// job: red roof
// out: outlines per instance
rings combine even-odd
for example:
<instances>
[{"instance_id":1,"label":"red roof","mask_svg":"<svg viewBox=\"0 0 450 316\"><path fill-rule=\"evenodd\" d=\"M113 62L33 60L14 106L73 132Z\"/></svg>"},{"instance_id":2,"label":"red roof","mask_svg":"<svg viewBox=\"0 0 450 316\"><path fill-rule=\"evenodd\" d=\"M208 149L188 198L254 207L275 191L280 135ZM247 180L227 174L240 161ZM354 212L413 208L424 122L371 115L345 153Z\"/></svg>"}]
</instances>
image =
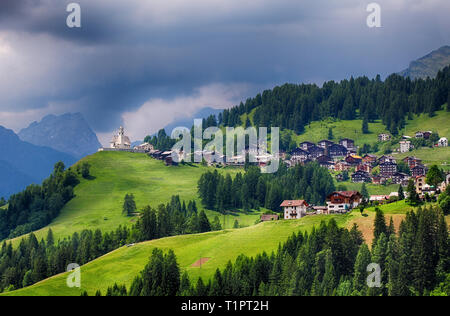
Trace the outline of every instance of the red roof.
<instances>
[{"instance_id":1,"label":"red roof","mask_svg":"<svg viewBox=\"0 0 450 316\"><path fill-rule=\"evenodd\" d=\"M299 206L304 206L302 205L308 206L308 203L304 200L284 200L282 204L281 203L280 207Z\"/></svg>"},{"instance_id":2,"label":"red roof","mask_svg":"<svg viewBox=\"0 0 450 316\"><path fill-rule=\"evenodd\" d=\"M327 196L330 197L335 194L341 195L341 196L345 197L350 198L355 195L359 195L361 194L357 191L337 191Z\"/></svg>"}]
</instances>

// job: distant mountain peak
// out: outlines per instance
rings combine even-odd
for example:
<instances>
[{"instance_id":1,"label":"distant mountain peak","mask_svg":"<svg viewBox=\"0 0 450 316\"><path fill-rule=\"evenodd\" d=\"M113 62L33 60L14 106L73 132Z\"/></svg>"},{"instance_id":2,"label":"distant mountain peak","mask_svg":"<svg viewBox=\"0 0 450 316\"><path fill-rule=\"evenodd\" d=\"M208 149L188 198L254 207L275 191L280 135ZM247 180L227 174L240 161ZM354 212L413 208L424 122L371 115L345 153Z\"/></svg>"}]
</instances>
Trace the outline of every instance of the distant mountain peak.
<instances>
[{"instance_id":1,"label":"distant mountain peak","mask_svg":"<svg viewBox=\"0 0 450 316\"><path fill-rule=\"evenodd\" d=\"M428 77L433 78L437 75L438 71L449 65L450 65L450 45L445 45L438 49L433 51L426 55L416 60L411 62L408 68L400 72L399 75L413 79L420 78L424 79Z\"/></svg>"},{"instance_id":2,"label":"distant mountain peak","mask_svg":"<svg viewBox=\"0 0 450 316\"><path fill-rule=\"evenodd\" d=\"M96 135L85 120L81 113L66 113L58 116L51 114L46 116L39 122L33 122L26 128L20 131L18 135L23 140L36 145L49 147L62 152L67 153L75 157L80 158L93 153L97 151L101 146Z\"/></svg>"}]
</instances>

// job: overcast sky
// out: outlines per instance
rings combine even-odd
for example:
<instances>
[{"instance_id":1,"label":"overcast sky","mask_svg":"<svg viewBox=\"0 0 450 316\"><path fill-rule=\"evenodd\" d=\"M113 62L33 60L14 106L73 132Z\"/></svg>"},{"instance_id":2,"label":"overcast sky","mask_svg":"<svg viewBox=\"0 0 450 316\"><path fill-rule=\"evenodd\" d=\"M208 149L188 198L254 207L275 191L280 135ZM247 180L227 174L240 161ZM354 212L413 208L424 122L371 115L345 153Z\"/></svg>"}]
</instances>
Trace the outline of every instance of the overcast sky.
<instances>
[{"instance_id":1,"label":"overcast sky","mask_svg":"<svg viewBox=\"0 0 450 316\"><path fill-rule=\"evenodd\" d=\"M207 106L218 108L230 107L263 90L285 82L322 84L326 80L337 80L362 75L373 77L379 74L383 77L406 68L409 62L450 43L450 0L389 0L377 1L381 8L381 28L368 28L366 6L373 1L343 0L132 0L0 0L0 124L17 131L47 114L60 114L68 112L81 112L103 142L109 139L112 131L123 124L134 141L154 132L174 120ZM66 7L72 1L81 5L81 29L68 28Z\"/></svg>"}]
</instances>

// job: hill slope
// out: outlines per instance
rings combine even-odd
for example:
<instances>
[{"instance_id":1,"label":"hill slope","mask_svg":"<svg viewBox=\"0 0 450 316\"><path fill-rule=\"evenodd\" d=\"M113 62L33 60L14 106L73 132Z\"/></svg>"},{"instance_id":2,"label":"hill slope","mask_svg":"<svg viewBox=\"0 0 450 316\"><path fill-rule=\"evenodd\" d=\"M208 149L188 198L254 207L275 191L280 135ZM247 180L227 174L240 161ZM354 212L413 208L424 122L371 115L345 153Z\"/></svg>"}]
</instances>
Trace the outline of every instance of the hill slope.
<instances>
[{"instance_id":1,"label":"hill slope","mask_svg":"<svg viewBox=\"0 0 450 316\"><path fill-rule=\"evenodd\" d=\"M199 234L170 237L141 243L130 247L126 246L116 250L81 267L81 288L67 288L66 283L67 273L62 274L49 278L29 287L8 293L1 294L14 296L29 295L79 295L86 290L92 296L98 288L104 293L108 287L116 283L130 285L133 279L144 267L148 261L152 250L156 247L164 250L173 249L175 253L182 272L187 271L191 280L196 280L199 276L206 280L212 277L217 268L224 268L229 260L233 261L241 254L253 256L264 251L269 254L277 249L279 243L283 243L292 233L300 231L309 231L315 226L319 226L321 221L327 221L334 217L340 227L351 228L354 223L358 224L362 231L366 241L370 243L373 233L374 209L372 208L365 211L364 217L357 211L344 215L319 215L305 217L299 220L286 220L262 223L251 227ZM380 207L390 218L392 216L397 229L400 222L411 208L402 201ZM201 266L192 266L201 258L209 258L209 260Z\"/></svg>"},{"instance_id":2,"label":"hill slope","mask_svg":"<svg viewBox=\"0 0 450 316\"><path fill-rule=\"evenodd\" d=\"M128 193L134 194L138 210L147 204L156 207L160 204L169 202L172 195L179 195L182 200L197 200L197 204L200 208L200 202L197 198L197 181L208 168L200 166L186 166L169 167L165 166L162 161L155 160L144 154L121 152L100 152L82 159L91 165L92 180L81 179L81 183L75 187L75 197L65 205L60 214L50 225L36 232L38 239L45 237L49 227L53 230L56 239L66 237L75 232L79 232L85 229L99 229L106 231L115 229L120 225L129 225L137 219L128 217L122 215L122 208L124 196ZM236 169L225 169L221 172L237 173ZM253 223L258 215L254 214L247 220ZM235 219L227 221L230 228ZM218 214L211 211L206 214L214 216ZM13 240L18 241L21 237ZM248 216L242 214L243 218Z\"/></svg>"},{"instance_id":3,"label":"hill slope","mask_svg":"<svg viewBox=\"0 0 450 316\"><path fill-rule=\"evenodd\" d=\"M450 64L450 46L444 46L434 51L433 51L425 56L411 62L408 68L400 72L399 74L405 77L409 77L412 79L420 78L424 79L428 77L434 78L439 71Z\"/></svg>"},{"instance_id":4,"label":"hill slope","mask_svg":"<svg viewBox=\"0 0 450 316\"><path fill-rule=\"evenodd\" d=\"M11 194L23 189L28 185L34 183L39 183L51 174L54 164L59 161L63 161L67 165L73 164L76 160L72 156L47 147L37 146L21 140L13 131L0 126L0 146L1 150L0 159L0 168L8 170L4 173L0 179L0 196L8 197Z\"/></svg>"},{"instance_id":5,"label":"hill slope","mask_svg":"<svg viewBox=\"0 0 450 316\"><path fill-rule=\"evenodd\" d=\"M130 285L133 279L145 266L154 247L166 250L171 249L175 251L181 271L187 270L191 279L195 280L200 276L208 280L218 268L223 268L229 260L233 261L241 254L253 256L264 251L270 253L276 250L279 243L283 242L293 233L303 229L309 230L315 225L319 224L321 219L329 219L331 216L311 216L301 220L268 222L245 228L191 235L187 235L164 238L142 243L129 247L123 247L85 265L81 269L81 288L67 288L66 283L67 274L61 274L38 283L32 286L10 293L4 293L8 295L78 295L85 290L92 296L98 288L104 293L107 287L112 285L116 282ZM208 262L199 267L191 267L199 258L211 258ZM345 222L351 215L336 217L340 222Z\"/></svg>"},{"instance_id":6,"label":"hill slope","mask_svg":"<svg viewBox=\"0 0 450 316\"><path fill-rule=\"evenodd\" d=\"M83 117L80 113L72 114L68 113L60 116L49 115L45 117L39 122L34 122L26 128L21 130L18 135L23 140L39 146L46 146L71 155L79 159L85 156L96 152L101 146L96 135L91 129Z\"/></svg>"}]
</instances>

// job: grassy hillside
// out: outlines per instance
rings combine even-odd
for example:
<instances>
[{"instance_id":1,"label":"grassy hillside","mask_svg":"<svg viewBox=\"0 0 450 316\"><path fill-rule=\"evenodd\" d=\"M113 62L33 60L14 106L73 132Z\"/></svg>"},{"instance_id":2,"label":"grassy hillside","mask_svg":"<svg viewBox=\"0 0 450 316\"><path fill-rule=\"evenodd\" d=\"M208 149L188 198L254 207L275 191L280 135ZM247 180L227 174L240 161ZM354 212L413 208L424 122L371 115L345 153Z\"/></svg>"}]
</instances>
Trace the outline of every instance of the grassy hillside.
<instances>
[{"instance_id":1,"label":"grassy hillside","mask_svg":"<svg viewBox=\"0 0 450 316\"><path fill-rule=\"evenodd\" d=\"M265 251L269 253L277 249L279 243L284 242L291 234L300 230L309 231L323 220L335 218L340 226L350 228L355 222L361 227L364 235L369 243L373 234L372 227L374 216L374 208L365 211L363 216L357 211L344 215L325 215L311 216L298 220L268 222L241 229L232 229L223 231L200 234L170 237L142 243L129 247L123 247L83 266L81 270L81 289L69 288L65 285L67 274L61 274L50 278L29 287L2 295L78 295L85 290L92 296L98 288L104 293L107 287L112 285L116 282L130 285L135 275L142 270L147 262L152 250L156 247L166 250L173 249L176 255L182 271L187 271L191 279L195 279L200 276L205 279L210 278L217 268L223 268L229 260L234 261L241 253L252 256ZM388 217L393 216L397 228L406 211L412 209L402 201L381 207ZM191 266L201 258L211 258L199 268Z\"/></svg>"},{"instance_id":2,"label":"grassy hillside","mask_svg":"<svg viewBox=\"0 0 450 316\"><path fill-rule=\"evenodd\" d=\"M167 203L173 195L179 195L182 200L197 200L197 204L200 209L200 202L197 196L197 184L199 177L208 169L199 165L193 166L182 165L170 167L166 166L160 161L150 158L144 154L140 154L121 152L100 152L82 159L91 165L91 174L94 179L88 180L82 179L80 184L75 189L75 197L62 210L60 215L48 226L35 232L39 239L45 237L49 228L53 230L56 239L65 237L85 229L99 229L106 231L115 229L120 225L128 225L136 221L136 217L127 217L122 214L122 207L125 194L130 193L134 194L138 210L147 204L156 207L162 203ZM255 222L257 214L245 215L239 214L229 215L226 222L231 229L234 222L231 218L239 217L240 221L246 224ZM217 169L221 172L228 172L235 174L240 169ZM214 212L207 212L212 217L218 214ZM21 237L12 240L16 243Z\"/></svg>"},{"instance_id":3,"label":"grassy hillside","mask_svg":"<svg viewBox=\"0 0 450 316\"><path fill-rule=\"evenodd\" d=\"M397 192L400 185L396 184L386 185L378 185L370 183L366 183L366 187L370 195L388 195L392 192ZM335 182L336 186L340 185L344 185L348 191L349 190L361 191L362 185L361 183L354 183L350 181L346 181L344 182Z\"/></svg>"},{"instance_id":4,"label":"grassy hillside","mask_svg":"<svg viewBox=\"0 0 450 316\"><path fill-rule=\"evenodd\" d=\"M362 125L362 120L337 120L330 119L323 121L313 122L305 128L305 132L300 135L296 135L295 139L299 143L305 141L310 141L317 142L323 139L327 139L329 127L333 129L334 140L337 141L342 138L350 138L355 140L356 145L361 146L364 144L375 144L378 140L378 134L387 132L385 127L379 120L374 123L369 123L369 134L363 134L361 129ZM442 110L437 112L435 116L430 118L427 114L418 116L414 116L412 120L407 119L405 129L400 132L405 135L414 136L415 132L421 130L421 131L430 130L438 132L441 137L444 136L450 139L450 112Z\"/></svg>"}]
</instances>

